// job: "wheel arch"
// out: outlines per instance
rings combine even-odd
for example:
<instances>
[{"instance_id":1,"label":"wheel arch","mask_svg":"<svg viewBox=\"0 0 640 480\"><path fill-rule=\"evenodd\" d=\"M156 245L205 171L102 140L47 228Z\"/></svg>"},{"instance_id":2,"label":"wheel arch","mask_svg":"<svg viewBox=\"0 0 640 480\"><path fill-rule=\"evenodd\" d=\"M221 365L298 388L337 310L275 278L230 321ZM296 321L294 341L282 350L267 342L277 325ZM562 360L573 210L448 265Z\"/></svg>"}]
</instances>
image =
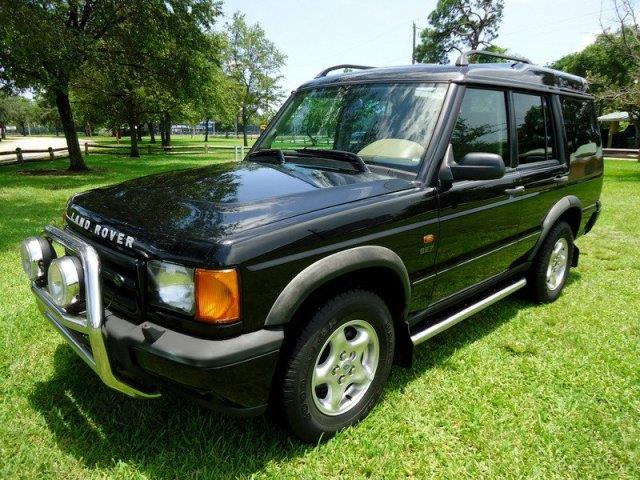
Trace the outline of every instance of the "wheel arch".
<instances>
[{"instance_id":1,"label":"wheel arch","mask_svg":"<svg viewBox=\"0 0 640 480\"><path fill-rule=\"evenodd\" d=\"M542 222L542 231L540 236L529 257L530 261L534 259L552 227L559 221L566 221L570 226L574 234L574 238L579 235L582 213L582 203L579 198L573 195L564 197L554 204L545 217Z\"/></svg>"},{"instance_id":2,"label":"wheel arch","mask_svg":"<svg viewBox=\"0 0 640 480\"><path fill-rule=\"evenodd\" d=\"M390 273L394 275L391 282L386 283L384 290L395 293L401 293L401 301L396 307L396 314L400 317L393 320L405 320L410 298L410 283L408 273L404 264L398 255L390 249L380 246L362 246L338 252L318 260L304 269L293 278L281 292L272 306L265 321L265 326L273 326L284 325L290 322L303 304L309 300L315 293L329 286L333 283L341 284L346 279L361 280L366 273L376 274L377 278L385 273Z\"/></svg>"}]
</instances>

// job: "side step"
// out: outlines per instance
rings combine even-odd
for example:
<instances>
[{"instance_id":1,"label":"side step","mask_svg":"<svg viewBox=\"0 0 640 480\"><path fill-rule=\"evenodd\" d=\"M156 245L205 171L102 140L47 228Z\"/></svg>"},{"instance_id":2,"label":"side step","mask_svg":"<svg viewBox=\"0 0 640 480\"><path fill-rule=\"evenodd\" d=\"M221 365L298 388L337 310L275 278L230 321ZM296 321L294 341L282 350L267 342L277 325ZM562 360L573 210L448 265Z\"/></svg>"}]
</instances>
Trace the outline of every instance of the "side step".
<instances>
[{"instance_id":1,"label":"side step","mask_svg":"<svg viewBox=\"0 0 640 480\"><path fill-rule=\"evenodd\" d=\"M412 335L411 338L413 345L417 345L453 326L465 319L513 293L518 290L526 286L527 282L524 278L512 284L469 306L462 310L423 330Z\"/></svg>"}]
</instances>

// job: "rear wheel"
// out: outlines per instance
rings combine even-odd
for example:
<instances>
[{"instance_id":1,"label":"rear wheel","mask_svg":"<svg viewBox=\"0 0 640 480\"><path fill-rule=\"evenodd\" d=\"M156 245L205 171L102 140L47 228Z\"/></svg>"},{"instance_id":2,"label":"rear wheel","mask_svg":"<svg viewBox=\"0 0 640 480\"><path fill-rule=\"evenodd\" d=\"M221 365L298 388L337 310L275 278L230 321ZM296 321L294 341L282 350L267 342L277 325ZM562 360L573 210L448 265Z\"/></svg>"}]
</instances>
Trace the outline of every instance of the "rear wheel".
<instances>
[{"instance_id":1,"label":"rear wheel","mask_svg":"<svg viewBox=\"0 0 640 480\"><path fill-rule=\"evenodd\" d=\"M550 231L543 243L530 270L528 279L529 291L535 300L544 303L552 302L558 298L567 280L573 254L573 233L571 227L565 222L558 222Z\"/></svg>"},{"instance_id":2,"label":"rear wheel","mask_svg":"<svg viewBox=\"0 0 640 480\"><path fill-rule=\"evenodd\" d=\"M327 438L339 430L353 424L366 416L380 396L392 366L395 339L392 319L386 304L374 293L361 290L350 290L328 301L318 309L299 335L285 367L281 398L282 417L292 432L303 441L315 442L322 437Z\"/></svg>"}]
</instances>

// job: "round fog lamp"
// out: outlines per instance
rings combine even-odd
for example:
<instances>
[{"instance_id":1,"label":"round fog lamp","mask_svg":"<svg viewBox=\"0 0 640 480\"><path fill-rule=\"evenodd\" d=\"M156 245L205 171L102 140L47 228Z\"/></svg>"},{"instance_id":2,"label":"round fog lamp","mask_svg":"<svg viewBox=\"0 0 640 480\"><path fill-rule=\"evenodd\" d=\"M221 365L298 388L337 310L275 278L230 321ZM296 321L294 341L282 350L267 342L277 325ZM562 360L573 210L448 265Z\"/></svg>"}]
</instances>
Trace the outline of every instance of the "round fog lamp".
<instances>
[{"instance_id":1,"label":"round fog lamp","mask_svg":"<svg viewBox=\"0 0 640 480\"><path fill-rule=\"evenodd\" d=\"M21 260L23 269L30 280L34 281L44 276L50 263L55 256L52 246L45 238L39 237L29 237L22 242L21 247Z\"/></svg>"},{"instance_id":2,"label":"round fog lamp","mask_svg":"<svg viewBox=\"0 0 640 480\"><path fill-rule=\"evenodd\" d=\"M81 294L83 276L81 263L77 257L69 256L66 256L56 259L51 262L48 272L48 287L49 293L55 303L61 307L65 308L79 301Z\"/></svg>"}]
</instances>

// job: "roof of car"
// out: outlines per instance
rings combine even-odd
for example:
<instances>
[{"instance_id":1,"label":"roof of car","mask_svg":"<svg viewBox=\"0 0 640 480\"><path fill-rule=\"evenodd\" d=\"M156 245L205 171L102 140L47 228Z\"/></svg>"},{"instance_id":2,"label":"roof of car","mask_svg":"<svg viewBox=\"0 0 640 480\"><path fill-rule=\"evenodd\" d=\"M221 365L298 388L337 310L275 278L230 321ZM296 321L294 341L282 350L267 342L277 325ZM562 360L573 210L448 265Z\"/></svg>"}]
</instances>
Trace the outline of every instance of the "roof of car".
<instances>
[{"instance_id":1,"label":"roof of car","mask_svg":"<svg viewBox=\"0 0 640 480\"><path fill-rule=\"evenodd\" d=\"M419 64L402 66L371 68L356 70L345 73L320 76L302 85L300 89L353 83L411 81L419 81L432 82L437 81L494 85L585 95L588 90L587 82L583 78L560 71L536 65L518 62L508 63L490 63L472 64L464 66L429 64Z\"/></svg>"}]
</instances>

